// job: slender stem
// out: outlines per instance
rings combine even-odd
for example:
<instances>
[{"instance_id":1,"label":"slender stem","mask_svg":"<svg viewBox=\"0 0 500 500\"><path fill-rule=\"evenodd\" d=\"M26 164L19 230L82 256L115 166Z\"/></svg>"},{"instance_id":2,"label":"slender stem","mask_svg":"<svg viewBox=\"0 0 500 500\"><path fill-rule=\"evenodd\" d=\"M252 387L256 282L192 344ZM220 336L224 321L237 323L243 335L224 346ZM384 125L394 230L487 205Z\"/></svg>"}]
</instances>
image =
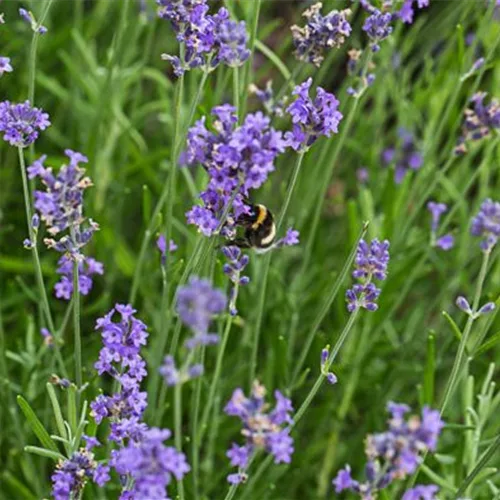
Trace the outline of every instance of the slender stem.
<instances>
[{"instance_id":1,"label":"slender stem","mask_svg":"<svg viewBox=\"0 0 500 500\"><path fill-rule=\"evenodd\" d=\"M28 186L28 182L24 157L24 153L22 148L18 148L19 161L22 179L25 208L28 230L31 243L31 249L39 293L42 303L42 307L51 334L54 338L54 352L62 374L67 378L67 371L61 353L60 348L61 340L58 332L55 328L44 283L43 275L37 247L37 240L35 232L32 226L31 198Z\"/></svg>"},{"instance_id":2,"label":"slender stem","mask_svg":"<svg viewBox=\"0 0 500 500\"><path fill-rule=\"evenodd\" d=\"M265 257L263 263L262 277L260 283L259 297L257 313L255 324L250 365L250 376L249 383L252 384L256 373L259 342L266 295L267 284L270 266L271 256L271 251ZM277 219L276 230L278 231L286 215L293 193L295 189L305 152L301 151L297 156L295 166L283 206Z\"/></svg>"},{"instance_id":3,"label":"slender stem","mask_svg":"<svg viewBox=\"0 0 500 500\"><path fill-rule=\"evenodd\" d=\"M238 67L234 67L232 71L233 71L233 104L236 109L237 116L241 116L239 114L240 104L239 73L239 69Z\"/></svg>"},{"instance_id":4,"label":"slender stem","mask_svg":"<svg viewBox=\"0 0 500 500\"><path fill-rule=\"evenodd\" d=\"M500 447L500 434L499 434L484 453L481 457L479 461L471 472L466 477L458 490L455 494L454 498L456 499L460 498L467 489L472 482L480 472L486 465Z\"/></svg>"},{"instance_id":5,"label":"slender stem","mask_svg":"<svg viewBox=\"0 0 500 500\"><path fill-rule=\"evenodd\" d=\"M355 322L358 316L360 310L358 307L350 316L339 338L333 348L325 365L325 372L327 372L336 358ZM293 426L296 426L307 410L326 377L322 372L318 377L313 387L296 413L294 417L294 422Z\"/></svg>"},{"instance_id":6,"label":"slender stem","mask_svg":"<svg viewBox=\"0 0 500 500\"><path fill-rule=\"evenodd\" d=\"M180 383L175 384L174 395L175 402L174 415L175 439L175 444L178 451L182 453L182 384ZM178 493L180 500L184 500L184 487L182 478L177 482L178 486Z\"/></svg>"},{"instance_id":7,"label":"slender stem","mask_svg":"<svg viewBox=\"0 0 500 500\"><path fill-rule=\"evenodd\" d=\"M483 287L487 272L490 254L490 251L484 251L482 263L472 307L472 313L470 314L460 341L457 353L453 365L451 373L446 385L442 402L440 406L440 412L443 414L450 399L454 391L457 382L459 378L462 367L463 357L473 324L475 320Z\"/></svg>"},{"instance_id":8,"label":"slender stem","mask_svg":"<svg viewBox=\"0 0 500 500\"><path fill-rule=\"evenodd\" d=\"M82 386L82 363L81 340L80 315L80 301L79 278L79 262L75 257L73 265L73 315L74 337L75 374L75 380L79 390ZM74 243L76 243L76 237L74 228L70 229L71 233L71 237Z\"/></svg>"}]
</instances>

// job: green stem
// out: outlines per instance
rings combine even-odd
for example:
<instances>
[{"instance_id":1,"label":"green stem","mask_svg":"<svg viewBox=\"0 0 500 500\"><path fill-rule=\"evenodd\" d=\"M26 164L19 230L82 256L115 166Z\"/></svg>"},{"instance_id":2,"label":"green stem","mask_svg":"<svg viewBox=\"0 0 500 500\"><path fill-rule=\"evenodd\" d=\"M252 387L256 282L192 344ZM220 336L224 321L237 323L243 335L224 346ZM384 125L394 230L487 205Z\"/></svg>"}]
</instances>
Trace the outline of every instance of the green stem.
<instances>
[{"instance_id":1,"label":"green stem","mask_svg":"<svg viewBox=\"0 0 500 500\"><path fill-rule=\"evenodd\" d=\"M329 370L331 366L343 345L358 316L360 310L358 307L350 316L339 338L333 348L325 365L325 374ZM313 387L296 413L294 417L294 422L293 426L296 426L310 405L313 399L317 393L326 377L322 372L318 377Z\"/></svg>"},{"instance_id":2,"label":"green stem","mask_svg":"<svg viewBox=\"0 0 500 500\"><path fill-rule=\"evenodd\" d=\"M475 321L481 295L489 263L490 251L486 251L483 255L483 259L474 297L472 308L472 313L470 314L460 341L457 353L455 357L451 373L446 385L442 402L440 406L440 412L443 414L450 399L454 391L457 382L460 377L462 367L463 357L474 321Z\"/></svg>"},{"instance_id":3,"label":"green stem","mask_svg":"<svg viewBox=\"0 0 500 500\"><path fill-rule=\"evenodd\" d=\"M18 152L23 188L25 206L25 210L29 235L31 243L31 249L39 294L42 302L42 307L51 334L54 338L54 352L62 374L66 377L68 375L60 349L61 340L58 332L55 328L44 283L43 275L37 247L37 240L35 232L32 226L32 222L31 199L29 189L25 163L23 149L19 147Z\"/></svg>"},{"instance_id":4,"label":"green stem","mask_svg":"<svg viewBox=\"0 0 500 500\"><path fill-rule=\"evenodd\" d=\"M240 103L240 99L239 78L239 71L238 67L234 67L233 70L233 104L236 109L237 116L241 116L239 115Z\"/></svg>"},{"instance_id":5,"label":"green stem","mask_svg":"<svg viewBox=\"0 0 500 500\"><path fill-rule=\"evenodd\" d=\"M80 316L80 302L79 279L79 273L78 260L74 257L73 272L73 315L74 337L75 374L75 380L79 390L82 386L82 362L81 339ZM74 244L76 244L76 237L74 228L71 227L70 232Z\"/></svg>"},{"instance_id":6,"label":"green stem","mask_svg":"<svg viewBox=\"0 0 500 500\"><path fill-rule=\"evenodd\" d=\"M264 257L262 276L260 283L260 289L258 305L252 347L250 370L250 378L249 383L252 384L256 373L259 342L260 335L265 302L267 285L271 258L271 251ZM285 218L290 201L296 186L297 181L305 153L306 152L302 151L297 156L295 166L283 206L277 219L276 230L278 232L282 223Z\"/></svg>"},{"instance_id":7,"label":"green stem","mask_svg":"<svg viewBox=\"0 0 500 500\"><path fill-rule=\"evenodd\" d=\"M175 444L178 451L182 453L182 384L178 382L175 386L174 393L175 404L174 413L175 439ZM178 495L180 500L184 500L184 488L183 481L181 478L178 483Z\"/></svg>"}]
</instances>

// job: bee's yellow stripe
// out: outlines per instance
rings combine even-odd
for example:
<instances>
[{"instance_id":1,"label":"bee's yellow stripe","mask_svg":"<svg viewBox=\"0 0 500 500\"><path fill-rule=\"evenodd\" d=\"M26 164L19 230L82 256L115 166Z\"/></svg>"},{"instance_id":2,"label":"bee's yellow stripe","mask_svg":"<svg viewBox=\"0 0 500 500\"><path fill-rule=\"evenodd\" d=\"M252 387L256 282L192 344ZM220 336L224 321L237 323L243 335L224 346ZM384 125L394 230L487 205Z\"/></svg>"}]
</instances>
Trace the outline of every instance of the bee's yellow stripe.
<instances>
[{"instance_id":1,"label":"bee's yellow stripe","mask_svg":"<svg viewBox=\"0 0 500 500\"><path fill-rule=\"evenodd\" d=\"M267 216L267 210L265 206L261 205L256 205L259 209L259 213L256 222L251 225L252 229L256 229L263 223Z\"/></svg>"}]
</instances>

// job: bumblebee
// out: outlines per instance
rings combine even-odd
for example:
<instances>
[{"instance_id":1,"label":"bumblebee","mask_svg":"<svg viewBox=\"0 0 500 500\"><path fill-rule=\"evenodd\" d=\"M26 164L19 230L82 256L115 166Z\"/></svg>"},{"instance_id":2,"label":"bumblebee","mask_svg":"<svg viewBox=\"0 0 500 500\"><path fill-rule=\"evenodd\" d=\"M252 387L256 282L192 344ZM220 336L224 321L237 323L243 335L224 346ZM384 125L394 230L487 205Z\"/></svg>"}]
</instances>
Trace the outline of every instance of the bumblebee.
<instances>
[{"instance_id":1,"label":"bumblebee","mask_svg":"<svg viewBox=\"0 0 500 500\"><path fill-rule=\"evenodd\" d=\"M229 241L228 244L236 246L240 248L253 248L264 251L268 249L273 245L276 235L276 227L272 213L266 206L259 204L250 204L250 213L241 215L236 221L236 225L245 228L244 237L239 237Z\"/></svg>"}]
</instances>

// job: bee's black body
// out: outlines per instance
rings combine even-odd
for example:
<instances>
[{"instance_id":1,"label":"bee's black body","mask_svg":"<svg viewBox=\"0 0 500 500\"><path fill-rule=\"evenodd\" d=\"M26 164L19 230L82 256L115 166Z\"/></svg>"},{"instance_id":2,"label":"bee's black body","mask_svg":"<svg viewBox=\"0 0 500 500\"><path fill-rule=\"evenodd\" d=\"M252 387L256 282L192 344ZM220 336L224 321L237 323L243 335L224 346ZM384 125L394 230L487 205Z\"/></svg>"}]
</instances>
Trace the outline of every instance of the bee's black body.
<instances>
[{"instance_id":1,"label":"bee's black body","mask_svg":"<svg viewBox=\"0 0 500 500\"><path fill-rule=\"evenodd\" d=\"M250 205L251 209L251 213L240 216L237 221L237 225L242 226L245 230L244 237L235 239L228 242L241 248L254 248L263 250L272 246L274 242L276 234L276 228L273 215L264 205L257 204L255 205Z\"/></svg>"}]
</instances>

